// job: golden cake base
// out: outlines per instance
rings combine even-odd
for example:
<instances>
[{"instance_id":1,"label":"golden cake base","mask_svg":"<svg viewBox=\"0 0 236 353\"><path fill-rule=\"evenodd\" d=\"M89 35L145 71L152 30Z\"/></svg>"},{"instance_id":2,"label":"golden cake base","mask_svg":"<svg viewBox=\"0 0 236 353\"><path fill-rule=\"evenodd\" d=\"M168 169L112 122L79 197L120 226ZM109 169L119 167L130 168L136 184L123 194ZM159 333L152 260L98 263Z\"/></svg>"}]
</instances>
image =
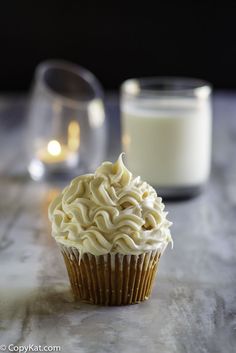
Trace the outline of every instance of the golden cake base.
<instances>
[{"instance_id":1,"label":"golden cake base","mask_svg":"<svg viewBox=\"0 0 236 353\"><path fill-rule=\"evenodd\" d=\"M107 305L122 305L135 304L148 299L152 291L154 281L161 253L157 251L152 251L137 255L107 254L108 255L95 256L91 254L84 254L81 258L77 249L72 247L67 247L61 244L59 244L64 258L68 273L73 293L76 299L88 302L92 304Z\"/></svg>"}]
</instances>

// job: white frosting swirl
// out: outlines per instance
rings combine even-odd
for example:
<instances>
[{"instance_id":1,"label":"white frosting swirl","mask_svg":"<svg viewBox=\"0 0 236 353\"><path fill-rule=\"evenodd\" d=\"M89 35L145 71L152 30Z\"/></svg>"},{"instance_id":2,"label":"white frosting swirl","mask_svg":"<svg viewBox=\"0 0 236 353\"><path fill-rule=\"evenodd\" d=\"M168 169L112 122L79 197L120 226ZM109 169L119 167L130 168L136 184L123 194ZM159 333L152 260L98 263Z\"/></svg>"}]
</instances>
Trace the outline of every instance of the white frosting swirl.
<instances>
[{"instance_id":1,"label":"white frosting swirl","mask_svg":"<svg viewBox=\"0 0 236 353\"><path fill-rule=\"evenodd\" d=\"M90 253L97 256L112 253L131 254L136 255L148 251L159 249L162 253L169 242L173 243L169 229L171 223L166 218L168 212L164 212L164 205L161 198L157 196L156 192L149 184L141 181L140 177L133 178L132 174L128 170L123 163L121 154L115 163L105 162L96 170L95 174L90 174L79 176L72 180L71 184L52 202L49 208L49 218L52 223L52 234L58 242L68 246L76 247L82 256L83 253Z\"/></svg>"}]
</instances>

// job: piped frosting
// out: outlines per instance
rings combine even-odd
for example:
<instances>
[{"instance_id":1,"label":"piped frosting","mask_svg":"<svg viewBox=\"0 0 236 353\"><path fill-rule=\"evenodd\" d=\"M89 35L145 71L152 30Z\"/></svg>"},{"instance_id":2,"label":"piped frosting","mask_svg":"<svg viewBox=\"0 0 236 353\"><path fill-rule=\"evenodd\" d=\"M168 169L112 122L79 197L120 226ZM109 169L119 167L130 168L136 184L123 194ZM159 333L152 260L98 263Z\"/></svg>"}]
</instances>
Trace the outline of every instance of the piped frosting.
<instances>
[{"instance_id":1,"label":"piped frosting","mask_svg":"<svg viewBox=\"0 0 236 353\"><path fill-rule=\"evenodd\" d=\"M81 255L85 253L90 253L97 256L112 253L116 253L136 255L149 251L157 249L162 253L169 242L173 243L169 228L172 223L167 220L167 212L164 212L164 205L161 198L157 196L156 192L148 183L144 182L138 177L133 177L131 173L124 165L121 154L115 163L105 162L96 170L94 174L86 174L73 179L69 186L64 189L61 194L54 199L49 208L49 218L52 223L52 234L56 241L69 247L73 247L77 248Z\"/></svg>"}]
</instances>

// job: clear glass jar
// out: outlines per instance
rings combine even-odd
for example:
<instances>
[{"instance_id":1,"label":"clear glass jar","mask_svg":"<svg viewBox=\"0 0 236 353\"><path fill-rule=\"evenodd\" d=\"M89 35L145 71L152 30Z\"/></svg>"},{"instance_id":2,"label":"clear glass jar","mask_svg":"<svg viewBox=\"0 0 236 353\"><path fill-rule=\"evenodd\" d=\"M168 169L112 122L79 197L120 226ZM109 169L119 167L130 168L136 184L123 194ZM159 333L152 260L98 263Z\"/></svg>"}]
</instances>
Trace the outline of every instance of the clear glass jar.
<instances>
[{"instance_id":1,"label":"clear glass jar","mask_svg":"<svg viewBox=\"0 0 236 353\"><path fill-rule=\"evenodd\" d=\"M31 176L34 180L38 180L44 177L67 176L70 178L78 174L92 171L99 165L104 158L106 143L106 135L105 112L103 100L103 91L100 84L93 74L81 67L71 63L60 61L48 61L40 64L36 70L28 116L28 129L27 147L29 163L28 169Z\"/></svg>"},{"instance_id":2,"label":"clear glass jar","mask_svg":"<svg viewBox=\"0 0 236 353\"><path fill-rule=\"evenodd\" d=\"M210 175L211 157L212 118L211 99L211 88L210 84L202 80L186 78L156 77L156 78L131 79L124 82L121 88L122 141L123 149L126 153L127 163L132 172L156 187L160 195L167 197L185 197L198 194L206 183Z\"/></svg>"}]
</instances>

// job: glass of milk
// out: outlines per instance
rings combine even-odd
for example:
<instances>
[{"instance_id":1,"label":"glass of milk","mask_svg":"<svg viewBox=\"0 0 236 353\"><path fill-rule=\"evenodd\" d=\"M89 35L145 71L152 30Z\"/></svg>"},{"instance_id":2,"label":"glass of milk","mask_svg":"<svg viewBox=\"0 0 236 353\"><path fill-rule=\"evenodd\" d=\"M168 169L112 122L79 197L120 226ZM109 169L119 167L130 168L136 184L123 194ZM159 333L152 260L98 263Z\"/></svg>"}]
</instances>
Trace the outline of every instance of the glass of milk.
<instances>
[{"instance_id":1,"label":"glass of milk","mask_svg":"<svg viewBox=\"0 0 236 353\"><path fill-rule=\"evenodd\" d=\"M212 128L211 87L209 83L198 79L184 78L159 77L153 78L131 79L124 82L121 88L122 141L123 149L126 153L127 165L135 173L158 189L159 194L166 197L185 197L197 195L203 188L209 178L211 163L211 142Z\"/></svg>"}]
</instances>

